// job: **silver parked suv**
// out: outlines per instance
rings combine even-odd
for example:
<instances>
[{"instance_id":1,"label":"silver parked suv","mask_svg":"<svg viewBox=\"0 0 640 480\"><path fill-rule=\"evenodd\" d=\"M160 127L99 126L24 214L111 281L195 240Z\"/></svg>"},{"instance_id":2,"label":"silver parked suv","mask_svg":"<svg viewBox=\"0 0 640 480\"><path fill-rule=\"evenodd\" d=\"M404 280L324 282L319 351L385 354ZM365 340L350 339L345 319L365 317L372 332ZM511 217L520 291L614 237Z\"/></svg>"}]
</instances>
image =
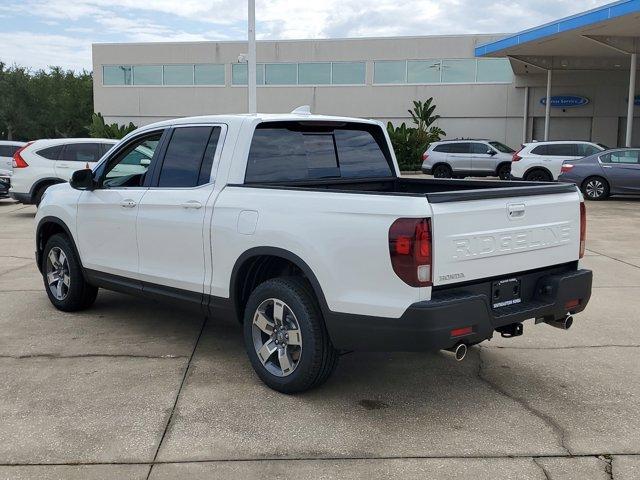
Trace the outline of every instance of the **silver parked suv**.
<instances>
[{"instance_id":1,"label":"silver parked suv","mask_svg":"<svg viewBox=\"0 0 640 480\"><path fill-rule=\"evenodd\" d=\"M456 139L436 142L432 143L423 155L422 171L427 174L431 174L437 178L443 178L473 176L497 176L503 179L509 179L512 157L514 150L500 142L481 139Z\"/></svg>"}]
</instances>

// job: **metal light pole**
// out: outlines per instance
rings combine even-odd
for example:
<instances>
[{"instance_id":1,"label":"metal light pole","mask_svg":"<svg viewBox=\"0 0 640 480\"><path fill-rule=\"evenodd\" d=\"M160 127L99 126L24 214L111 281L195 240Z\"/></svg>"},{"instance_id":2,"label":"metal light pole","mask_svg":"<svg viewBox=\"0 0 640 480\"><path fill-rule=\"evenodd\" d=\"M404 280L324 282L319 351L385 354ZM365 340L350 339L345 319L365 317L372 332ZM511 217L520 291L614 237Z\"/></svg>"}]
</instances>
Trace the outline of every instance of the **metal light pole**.
<instances>
[{"instance_id":1,"label":"metal light pole","mask_svg":"<svg viewBox=\"0 0 640 480\"><path fill-rule=\"evenodd\" d=\"M256 51L255 28L255 0L248 0L248 55L247 59L248 67L247 74L248 72L248 114L257 114L257 99L256 76Z\"/></svg>"}]
</instances>

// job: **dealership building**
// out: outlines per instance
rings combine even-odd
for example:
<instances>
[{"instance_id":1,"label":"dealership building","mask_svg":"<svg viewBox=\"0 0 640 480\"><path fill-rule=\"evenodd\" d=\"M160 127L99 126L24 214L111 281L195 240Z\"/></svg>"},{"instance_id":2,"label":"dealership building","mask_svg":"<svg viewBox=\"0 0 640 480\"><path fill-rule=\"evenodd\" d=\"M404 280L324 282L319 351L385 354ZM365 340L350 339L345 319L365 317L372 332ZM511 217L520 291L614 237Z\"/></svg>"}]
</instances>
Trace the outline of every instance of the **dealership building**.
<instances>
[{"instance_id":1,"label":"dealership building","mask_svg":"<svg viewBox=\"0 0 640 480\"><path fill-rule=\"evenodd\" d=\"M640 147L640 94L637 55L640 51L640 0L623 0L515 34L309 40L258 41L257 48L257 102L260 113L287 112L301 105L309 105L314 113L373 118L398 124L411 121L408 111L414 101L433 97L440 117L437 124L447 132L446 138L491 138L515 147L524 141L550 139L592 140L612 146L629 144ZM93 44L94 108L109 122L144 124L175 117L211 114L243 113L247 111L247 42L230 42Z\"/></svg>"}]
</instances>

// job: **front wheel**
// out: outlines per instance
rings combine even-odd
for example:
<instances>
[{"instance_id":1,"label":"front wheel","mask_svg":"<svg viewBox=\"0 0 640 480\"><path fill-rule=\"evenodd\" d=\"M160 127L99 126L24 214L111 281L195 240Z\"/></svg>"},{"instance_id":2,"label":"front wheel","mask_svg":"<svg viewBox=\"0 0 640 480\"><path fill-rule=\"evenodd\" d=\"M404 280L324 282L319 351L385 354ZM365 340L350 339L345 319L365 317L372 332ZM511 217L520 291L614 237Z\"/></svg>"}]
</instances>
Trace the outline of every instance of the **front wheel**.
<instances>
[{"instance_id":1,"label":"front wheel","mask_svg":"<svg viewBox=\"0 0 640 480\"><path fill-rule=\"evenodd\" d=\"M80 262L67 235L57 234L48 239L44 249L41 268L46 292L52 304L58 309L64 311L75 311L87 308L94 303L99 289L85 282L83 275Z\"/></svg>"},{"instance_id":2,"label":"front wheel","mask_svg":"<svg viewBox=\"0 0 640 480\"><path fill-rule=\"evenodd\" d=\"M245 346L249 359L256 373L267 386L280 392L290 394L308 390L325 382L337 365L338 354L331 344L318 303L307 281L298 277L283 277L266 281L257 287L250 296L246 306L243 325Z\"/></svg>"},{"instance_id":3,"label":"front wheel","mask_svg":"<svg viewBox=\"0 0 640 480\"><path fill-rule=\"evenodd\" d=\"M610 190L608 182L604 179L600 177L595 176L587 178L583 183L582 188L583 193L588 200L601 200L605 199L609 196Z\"/></svg>"}]
</instances>

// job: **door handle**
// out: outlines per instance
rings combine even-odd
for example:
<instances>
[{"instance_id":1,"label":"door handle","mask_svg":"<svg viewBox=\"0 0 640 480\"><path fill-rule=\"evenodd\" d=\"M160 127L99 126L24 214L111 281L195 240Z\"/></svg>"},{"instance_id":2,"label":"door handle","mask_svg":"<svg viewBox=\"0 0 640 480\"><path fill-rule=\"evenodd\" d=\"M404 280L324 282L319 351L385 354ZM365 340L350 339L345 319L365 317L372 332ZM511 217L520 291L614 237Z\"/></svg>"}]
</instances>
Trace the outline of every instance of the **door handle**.
<instances>
[{"instance_id":1,"label":"door handle","mask_svg":"<svg viewBox=\"0 0 640 480\"><path fill-rule=\"evenodd\" d=\"M181 205L183 208L192 209L200 209L202 206L203 205L199 202L194 200L190 200L181 204Z\"/></svg>"},{"instance_id":2,"label":"door handle","mask_svg":"<svg viewBox=\"0 0 640 480\"><path fill-rule=\"evenodd\" d=\"M600 165L604 168L613 168L609 165Z\"/></svg>"},{"instance_id":3,"label":"door handle","mask_svg":"<svg viewBox=\"0 0 640 480\"><path fill-rule=\"evenodd\" d=\"M70 168L69 164L65 164L67 163L63 164L58 164L58 167L61 168Z\"/></svg>"},{"instance_id":4,"label":"door handle","mask_svg":"<svg viewBox=\"0 0 640 480\"><path fill-rule=\"evenodd\" d=\"M136 202L130 199L128 199L122 201L121 206L124 208L134 208L137 204Z\"/></svg>"}]
</instances>

